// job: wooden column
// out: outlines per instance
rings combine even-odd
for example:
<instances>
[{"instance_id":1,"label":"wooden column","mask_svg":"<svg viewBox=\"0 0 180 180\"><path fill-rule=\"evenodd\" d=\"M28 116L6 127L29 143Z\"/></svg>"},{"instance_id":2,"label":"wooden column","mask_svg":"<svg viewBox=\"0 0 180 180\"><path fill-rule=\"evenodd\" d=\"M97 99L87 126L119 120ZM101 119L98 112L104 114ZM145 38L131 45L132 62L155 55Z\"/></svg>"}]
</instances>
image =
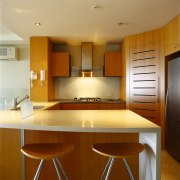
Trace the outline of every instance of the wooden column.
<instances>
[{"instance_id":1,"label":"wooden column","mask_svg":"<svg viewBox=\"0 0 180 180\"><path fill-rule=\"evenodd\" d=\"M55 90L54 84L54 80L52 76L51 75L51 58L52 48L52 44L48 37L31 37L30 40L30 70L37 72L38 76L38 79L33 81L33 87L30 88L30 94L31 100L36 101L47 101L54 100ZM41 84L40 79L40 70L45 70L45 82L42 83L44 84Z\"/></svg>"}]
</instances>

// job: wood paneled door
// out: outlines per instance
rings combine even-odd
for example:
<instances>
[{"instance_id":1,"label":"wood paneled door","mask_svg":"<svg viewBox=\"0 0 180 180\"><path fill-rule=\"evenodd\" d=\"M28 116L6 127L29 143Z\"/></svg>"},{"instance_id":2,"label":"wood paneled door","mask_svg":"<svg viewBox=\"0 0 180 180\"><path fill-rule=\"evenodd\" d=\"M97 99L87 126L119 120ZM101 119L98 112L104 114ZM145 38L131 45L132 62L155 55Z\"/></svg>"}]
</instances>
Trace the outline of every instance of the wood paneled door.
<instances>
[{"instance_id":1,"label":"wood paneled door","mask_svg":"<svg viewBox=\"0 0 180 180\"><path fill-rule=\"evenodd\" d=\"M159 76L159 64L160 60L159 49L158 44L148 44L148 45L133 47L130 48L130 109L135 112L155 123L160 125L160 104L159 85L160 81Z\"/></svg>"}]
</instances>

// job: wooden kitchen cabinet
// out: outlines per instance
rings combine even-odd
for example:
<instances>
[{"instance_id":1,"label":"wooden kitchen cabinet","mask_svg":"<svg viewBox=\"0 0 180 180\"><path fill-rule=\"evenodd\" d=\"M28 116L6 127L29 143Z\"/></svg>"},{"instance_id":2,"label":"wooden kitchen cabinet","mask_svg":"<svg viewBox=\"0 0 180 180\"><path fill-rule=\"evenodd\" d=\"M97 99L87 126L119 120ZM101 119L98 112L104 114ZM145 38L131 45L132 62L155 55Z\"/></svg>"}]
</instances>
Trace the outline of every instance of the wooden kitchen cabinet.
<instances>
[{"instance_id":1,"label":"wooden kitchen cabinet","mask_svg":"<svg viewBox=\"0 0 180 180\"><path fill-rule=\"evenodd\" d=\"M124 103L63 103L60 105L60 109L63 110L105 110L112 109L110 110L115 109L126 109L126 104Z\"/></svg>"},{"instance_id":2,"label":"wooden kitchen cabinet","mask_svg":"<svg viewBox=\"0 0 180 180\"><path fill-rule=\"evenodd\" d=\"M36 72L37 74L37 80L32 80L33 84L30 89L30 94L31 100L36 101L49 101L54 100L55 92L55 88L54 79L51 75L51 58L52 48L52 44L49 38L47 37L36 37L36 36L30 38L30 70ZM45 70L45 81L43 82L40 81L40 72L41 70Z\"/></svg>"},{"instance_id":3,"label":"wooden kitchen cabinet","mask_svg":"<svg viewBox=\"0 0 180 180\"><path fill-rule=\"evenodd\" d=\"M143 116L153 122L159 125L160 125L160 94L159 83L160 85L159 68L160 58L158 45L157 47L156 44L149 44L149 45L137 47L131 47L130 50L130 90L130 103L129 105L130 109L139 114Z\"/></svg>"},{"instance_id":4,"label":"wooden kitchen cabinet","mask_svg":"<svg viewBox=\"0 0 180 180\"><path fill-rule=\"evenodd\" d=\"M162 127L162 146L164 146L165 130L164 103L165 104L165 71L164 48L164 38L162 28L157 30L151 31L135 35L129 36L125 54L126 58L127 75L126 80L127 84L126 85L127 89L126 90L127 94L126 95L127 108L133 111L151 121L158 125Z\"/></svg>"},{"instance_id":5,"label":"wooden kitchen cabinet","mask_svg":"<svg viewBox=\"0 0 180 180\"><path fill-rule=\"evenodd\" d=\"M53 52L52 55L52 76L62 77L66 77L70 76L70 66L69 53L67 52Z\"/></svg>"},{"instance_id":6,"label":"wooden kitchen cabinet","mask_svg":"<svg viewBox=\"0 0 180 180\"><path fill-rule=\"evenodd\" d=\"M180 50L180 15L179 15L164 27L164 31L165 43L165 55L169 55Z\"/></svg>"},{"instance_id":7,"label":"wooden kitchen cabinet","mask_svg":"<svg viewBox=\"0 0 180 180\"><path fill-rule=\"evenodd\" d=\"M151 31L140 34L129 36L129 50L127 60L128 58L128 63L127 68L128 66L129 71L127 71L128 77L127 82L129 82L128 87L128 107L133 111L155 123L161 126L162 122L161 112L161 109L163 109L164 99L164 87L163 89L164 81L164 66L163 39L162 41L163 34L161 29Z\"/></svg>"},{"instance_id":8,"label":"wooden kitchen cabinet","mask_svg":"<svg viewBox=\"0 0 180 180\"><path fill-rule=\"evenodd\" d=\"M122 74L122 67L121 56L121 52L106 52L105 54L104 71L105 69L104 74L106 76L121 76Z\"/></svg>"},{"instance_id":9,"label":"wooden kitchen cabinet","mask_svg":"<svg viewBox=\"0 0 180 180\"><path fill-rule=\"evenodd\" d=\"M161 75L161 63L164 59L162 55L163 48L161 45L161 38L162 30L156 30L148 32L132 36L129 39L129 68L129 108L133 111L155 123L158 125L161 125L160 110L161 104L160 100L163 99L163 94L161 92L160 82L163 86L163 78Z\"/></svg>"}]
</instances>

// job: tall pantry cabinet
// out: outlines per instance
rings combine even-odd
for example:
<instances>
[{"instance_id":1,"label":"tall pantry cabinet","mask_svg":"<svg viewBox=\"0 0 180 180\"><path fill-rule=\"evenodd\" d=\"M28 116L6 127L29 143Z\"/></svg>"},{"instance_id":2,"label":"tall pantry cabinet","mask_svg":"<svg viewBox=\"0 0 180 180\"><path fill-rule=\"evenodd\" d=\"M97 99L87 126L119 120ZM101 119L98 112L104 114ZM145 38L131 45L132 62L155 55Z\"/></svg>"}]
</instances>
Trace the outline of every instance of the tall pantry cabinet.
<instances>
[{"instance_id":1,"label":"tall pantry cabinet","mask_svg":"<svg viewBox=\"0 0 180 180\"><path fill-rule=\"evenodd\" d=\"M127 100L126 98L128 108L131 110L162 127L162 138L164 142L164 99L165 95L164 88L165 85L164 68L165 70L164 55L163 34L161 29L151 31L140 34L130 36L125 39L128 41L128 50L126 47L126 61L127 65L126 66L127 70L126 71L127 75L126 88L127 86L126 94Z\"/></svg>"},{"instance_id":2,"label":"tall pantry cabinet","mask_svg":"<svg viewBox=\"0 0 180 180\"><path fill-rule=\"evenodd\" d=\"M54 80L52 76L51 75L51 64L52 48L52 44L49 38L47 37L31 37L30 40L30 70L36 73L37 73L37 79L31 81L30 96L32 101L49 101L54 99L55 90L54 89ZM45 71L45 81L41 82L40 79L41 81L40 71L43 70Z\"/></svg>"}]
</instances>

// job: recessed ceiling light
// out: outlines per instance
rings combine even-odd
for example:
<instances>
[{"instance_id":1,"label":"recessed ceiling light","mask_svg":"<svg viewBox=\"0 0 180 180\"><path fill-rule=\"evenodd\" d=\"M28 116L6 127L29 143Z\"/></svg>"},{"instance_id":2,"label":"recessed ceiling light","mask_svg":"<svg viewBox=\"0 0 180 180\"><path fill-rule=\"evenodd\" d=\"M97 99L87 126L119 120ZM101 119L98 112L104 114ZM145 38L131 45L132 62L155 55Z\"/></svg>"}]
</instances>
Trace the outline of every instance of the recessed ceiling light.
<instances>
[{"instance_id":1,"label":"recessed ceiling light","mask_svg":"<svg viewBox=\"0 0 180 180\"><path fill-rule=\"evenodd\" d=\"M93 5L92 8L95 9L99 9L100 7L100 5Z\"/></svg>"},{"instance_id":2,"label":"recessed ceiling light","mask_svg":"<svg viewBox=\"0 0 180 180\"><path fill-rule=\"evenodd\" d=\"M126 23L120 22L116 24L120 25L118 26L121 26L125 24Z\"/></svg>"},{"instance_id":3,"label":"recessed ceiling light","mask_svg":"<svg viewBox=\"0 0 180 180\"><path fill-rule=\"evenodd\" d=\"M43 25L40 23L33 23L37 26Z\"/></svg>"}]
</instances>

